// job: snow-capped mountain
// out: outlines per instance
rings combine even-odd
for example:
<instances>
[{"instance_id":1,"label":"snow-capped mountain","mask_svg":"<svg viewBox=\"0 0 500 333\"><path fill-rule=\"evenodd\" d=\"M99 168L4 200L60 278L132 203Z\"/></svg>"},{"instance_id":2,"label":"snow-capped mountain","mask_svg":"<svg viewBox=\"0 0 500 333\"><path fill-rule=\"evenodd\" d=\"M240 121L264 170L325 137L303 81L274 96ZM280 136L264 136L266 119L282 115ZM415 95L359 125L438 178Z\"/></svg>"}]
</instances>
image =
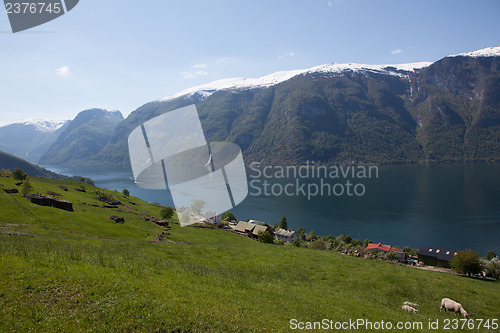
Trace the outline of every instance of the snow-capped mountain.
<instances>
[{"instance_id":1,"label":"snow-capped mountain","mask_svg":"<svg viewBox=\"0 0 500 333\"><path fill-rule=\"evenodd\" d=\"M417 63L381 65L371 65L355 63L350 63L338 64L334 63L317 66L307 69L276 72L259 78L232 78L219 80L193 87L165 97L158 100L158 102L166 102L183 96L190 97L196 94L201 99L208 97L216 91L225 90L237 90L263 88L272 86L288 80L296 76L316 73L325 74L340 75L345 72L372 72L403 77L408 75L408 73L428 66L432 64L431 62L419 62Z\"/></svg>"},{"instance_id":2,"label":"snow-capped mountain","mask_svg":"<svg viewBox=\"0 0 500 333\"><path fill-rule=\"evenodd\" d=\"M45 150L54 142L62 128L71 121L67 120L55 120L33 119L28 119L0 127L0 150L29 161L29 162L36 163Z\"/></svg>"},{"instance_id":3,"label":"snow-capped mountain","mask_svg":"<svg viewBox=\"0 0 500 333\"><path fill-rule=\"evenodd\" d=\"M493 57L500 56L500 46L496 46L498 47L489 47L474 51L470 52L462 53L454 55L448 56L451 57L455 57L459 56L466 57Z\"/></svg>"},{"instance_id":4,"label":"snow-capped mountain","mask_svg":"<svg viewBox=\"0 0 500 333\"><path fill-rule=\"evenodd\" d=\"M27 127L32 126L37 130L44 132L53 132L57 130L62 127L65 123L69 121L70 120L50 120L44 119L35 118L31 119L21 120L12 124L20 124Z\"/></svg>"},{"instance_id":5,"label":"snow-capped mountain","mask_svg":"<svg viewBox=\"0 0 500 333\"><path fill-rule=\"evenodd\" d=\"M254 79L242 78L220 80L187 89L141 106L118 125L109 142L95 157L96 163L128 164L127 134L133 129L160 114L191 104L196 104L207 140L233 142L239 145L247 161L259 161L265 164L301 164L308 160L326 164L359 161L367 163L401 163L431 161L483 161L500 160L500 147L498 140L500 117L499 111L500 47L492 47L471 52L445 57L433 63L428 62L392 65L370 65L354 63L322 65L306 69L278 72Z\"/></svg>"}]
</instances>

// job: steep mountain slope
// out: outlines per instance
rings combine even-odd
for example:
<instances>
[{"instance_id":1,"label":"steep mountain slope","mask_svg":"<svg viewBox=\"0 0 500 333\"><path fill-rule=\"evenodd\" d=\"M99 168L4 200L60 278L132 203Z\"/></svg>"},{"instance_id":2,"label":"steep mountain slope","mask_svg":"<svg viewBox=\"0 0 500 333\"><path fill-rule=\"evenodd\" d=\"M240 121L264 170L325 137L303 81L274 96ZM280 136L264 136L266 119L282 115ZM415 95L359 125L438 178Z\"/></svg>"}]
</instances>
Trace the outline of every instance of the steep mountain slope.
<instances>
[{"instance_id":1,"label":"steep mountain slope","mask_svg":"<svg viewBox=\"0 0 500 333\"><path fill-rule=\"evenodd\" d=\"M499 112L500 80L500 46L444 58L434 63L392 65L330 64L303 70L276 73L257 79L227 79L192 88L141 106L119 125L107 144L94 161L128 165L127 138L130 131L145 121L165 112L190 104L196 104L206 136L211 141L231 141L240 145L247 161L257 160L267 164L301 164L308 160L324 163L338 163L348 161L379 163L403 163L423 161L483 161L500 159L500 116Z\"/></svg>"},{"instance_id":2,"label":"steep mountain slope","mask_svg":"<svg viewBox=\"0 0 500 333\"><path fill-rule=\"evenodd\" d=\"M6 169L12 171L18 168L22 169L25 172L30 176L37 177L37 176L46 178L55 179L62 179L67 177L61 175L50 171L28 162L15 156L5 153L0 151L0 169Z\"/></svg>"},{"instance_id":3,"label":"steep mountain slope","mask_svg":"<svg viewBox=\"0 0 500 333\"><path fill-rule=\"evenodd\" d=\"M66 120L58 121L34 119L11 124L0 127L0 150L1 150L27 160L33 163L37 163L39 159L43 154L57 138L64 126L68 121Z\"/></svg>"},{"instance_id":4,"label":"steep mountain slope","mask_svg":"<svg viewBox=\"0 0 500 333\"><path fill-rule=\"evenodd\" d=\"M91 109L80 112L68 125L60 134L57 139L43 155L40 159L40 164L62 164L85 163L85 160L92 158L96 154L107 144L110 136L113 132L118 124L123 120L122 114L118 111L109 111L101 109Z\"/></svg>"}]
</instances>

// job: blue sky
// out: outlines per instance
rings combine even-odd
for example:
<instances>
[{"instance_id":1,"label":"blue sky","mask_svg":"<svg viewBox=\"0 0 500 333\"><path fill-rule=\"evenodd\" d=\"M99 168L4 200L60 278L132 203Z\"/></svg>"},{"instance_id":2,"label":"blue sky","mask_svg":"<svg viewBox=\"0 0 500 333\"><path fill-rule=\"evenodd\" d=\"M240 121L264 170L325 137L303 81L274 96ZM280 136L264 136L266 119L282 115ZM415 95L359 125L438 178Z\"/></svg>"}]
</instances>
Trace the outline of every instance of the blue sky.
<instances>
[{"instance_id":1,"label":"blue sky","mask_svg":"<svg viewBox=\"0 0 500 333\"><path fill-rule=\"evenodd\" d=\"M447 55L500 45L500 1L447 1L367 0L251 1L81 0L79 4L67 14L44 25L16 34L12 33L5 12L0 13L0 99L1 125L28 118L71 119L80 111L94 107L120 110L125 116L143 104L193 86L228 77L257 77L277 71L305 68L328 63L357 62L371 64L391 64L438 60Z\"/></svg>"}]
</instances>

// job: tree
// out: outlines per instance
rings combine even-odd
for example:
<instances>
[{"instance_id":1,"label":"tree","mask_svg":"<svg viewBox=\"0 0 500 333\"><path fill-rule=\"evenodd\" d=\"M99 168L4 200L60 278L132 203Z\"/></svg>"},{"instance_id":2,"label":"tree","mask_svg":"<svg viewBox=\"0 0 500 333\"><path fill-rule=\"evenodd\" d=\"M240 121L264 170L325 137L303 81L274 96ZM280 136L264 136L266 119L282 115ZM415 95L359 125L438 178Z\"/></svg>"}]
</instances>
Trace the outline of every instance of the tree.
<instances>
[{"instance_id":1,"label":"tree","mask_svg":"<svg viewBox=\"0 0 500 333\"><path fill-rule=\"evenodd\" d=\"M205 204L206 203L202 200L194 200L193 204L191 206L191 210L194 214L198 214L199 215Z\"/></svg>"},{"instance_id":2,"label":"tree","mask_svg":"<svg viewBox=\"0 0 500 333\"><path fill-rule=\"evenodd\" d=\"M286 215L282 217L278 225L279 228L284 229L288 229L287 221L286 216Z\"/></svg>"},{"instance_id":3,"label":"tree","mask_svg":"<svg viewBox=\"0 0 500 333\"><path fill-rule=\"evenodd\" d=\"M131 196L130 195L130 193L128 189L124 188L122 191L122 194L127 197Z\"/></svg>"},{"instance_id":4,"label":"tree","mask_svg":"<svg viewBox=\"0 0 500 333\"><path fill-rule=\"evenodd\" d=\"M21 192L23 195L29 193L33 188L33 187L30 182L29 177L25 177L27 178L23 181L21 189Z\"/></svg>"},{"instance_id":5,"label":"tree","mask_svg":"<svg viewBox=\"0 0 500 333\"><path fill-rule=\"evenodd\" d=\"M222 220L227 221L237 221L237 220L233 213L232 213L228 211L229 212L224 213L222 216Z\"/></svg>"},{"instance_id":6,"label":"tree","mask_svg":"<svg viewBox=\"0 0 500 333\"><path fill-rule=\"evenodd\" d=\"M168 219L169 219L173 216L174 212L173 208L169 206L165 206L167 207L162 207L160 211L161 218L165 220Z\"/></svg>"},{"instance_id":7,"label":"tree","mask_svg":"<svg viewBox=\"0 0 500 333\"><path fill-rule=\"evenodd\" d=\"M386 253L384 257L385 257L385 259L392 261L397 260L397 255L393 252L390 251Z\"/></svg>"},{"instance_id":8,"label":"tree","mask_svg":"<svg viewBox=\"0 0 500 333\"><path fill-rule=\"evenodd\" d=\"M18 168L12 172L12 174L14 179L20 181L24 181L22 180L26 179L27 175L22 169Z\"/></svg>"},{"instance_id":9,"label":"tree","mask_svg":"<svg viewBox=\"0 0 500 333\"><path fill-rule=\"evenodd\" d=\"M315 234L314 229L311 229L310 233L309 234L310 241L313 241L317 239L315 238L317 238Z\"/></svg>"},{"instance_id":10,"label":"tree","mask_svg":"<svg viewBox=\"0 0 500 333\"><path fill-rule=\"evenodd\" d=\"M268 231L264 231L266 232L259 231L258 236L258 241L260 242L272 244L274 241L274 236Z\"/></svg>"},{"instance_id":11,"label":"tree","mask_svg":"<svg viewBox=\"0 0 500 333\"><path fill-rule=\"evenodd\" d=\"M477 252L467 249L464 251L458 251L456 256L450 261L450 265L452 269L460 273L465 274L470 277L473 273L474 274L480 273L482 269L479 255Z\"/></svg>"},{"instance_id":12,"label":"tree","mask_svg":"<svg viewBox=\"0 0 500 333\"><path fill-rule=\"evenodd\" d=\"M487 260L490 260L496 257L497 255L496 253L490 250L490 251L487 252L485 256L486 261Z\"/></svg>"}]
</instances>

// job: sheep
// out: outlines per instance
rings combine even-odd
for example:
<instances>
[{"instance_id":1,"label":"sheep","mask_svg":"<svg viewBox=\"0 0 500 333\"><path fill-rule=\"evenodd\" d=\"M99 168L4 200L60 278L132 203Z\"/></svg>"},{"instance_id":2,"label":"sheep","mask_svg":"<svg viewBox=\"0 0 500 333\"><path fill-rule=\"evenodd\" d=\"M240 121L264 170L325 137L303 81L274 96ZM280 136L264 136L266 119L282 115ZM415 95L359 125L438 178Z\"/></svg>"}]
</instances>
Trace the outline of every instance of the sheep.
<instances>
[{"instance_id":1,"label":"sheep","mask_svg":"<svg viewBox=\"0 0 500 333\"><path fill-rule=\"evenodd\" d=\"M417 313L420 311L416 309L411 306L407 305L403 305L402 308L404 310L409 312L413 312Z\"/></svg>"},{"instance_id":2,"label":"sheep","mask_svg":"<svg viewBox=\"0 0 500 333\"><path fill-rule=\"evenodd\" d=\"M448 298L443 298L441 302L440 312L441 312L443 308L446 311L451 310L449 311L459 312L465 317L463 318L467 318L469 315L465 310L461 304Z\"/></svg>"},{"instance_id":3,"label":"sheep","mask_svg":"<svg viewBox=\"0 0 500 333\"><path fill-rule=\"evenodd\" d=\"M407 301L406 301L402 304L406 305L410 305L408 306L414 307L419 306L418 304Z\"/></svg>"}]
</instances>

